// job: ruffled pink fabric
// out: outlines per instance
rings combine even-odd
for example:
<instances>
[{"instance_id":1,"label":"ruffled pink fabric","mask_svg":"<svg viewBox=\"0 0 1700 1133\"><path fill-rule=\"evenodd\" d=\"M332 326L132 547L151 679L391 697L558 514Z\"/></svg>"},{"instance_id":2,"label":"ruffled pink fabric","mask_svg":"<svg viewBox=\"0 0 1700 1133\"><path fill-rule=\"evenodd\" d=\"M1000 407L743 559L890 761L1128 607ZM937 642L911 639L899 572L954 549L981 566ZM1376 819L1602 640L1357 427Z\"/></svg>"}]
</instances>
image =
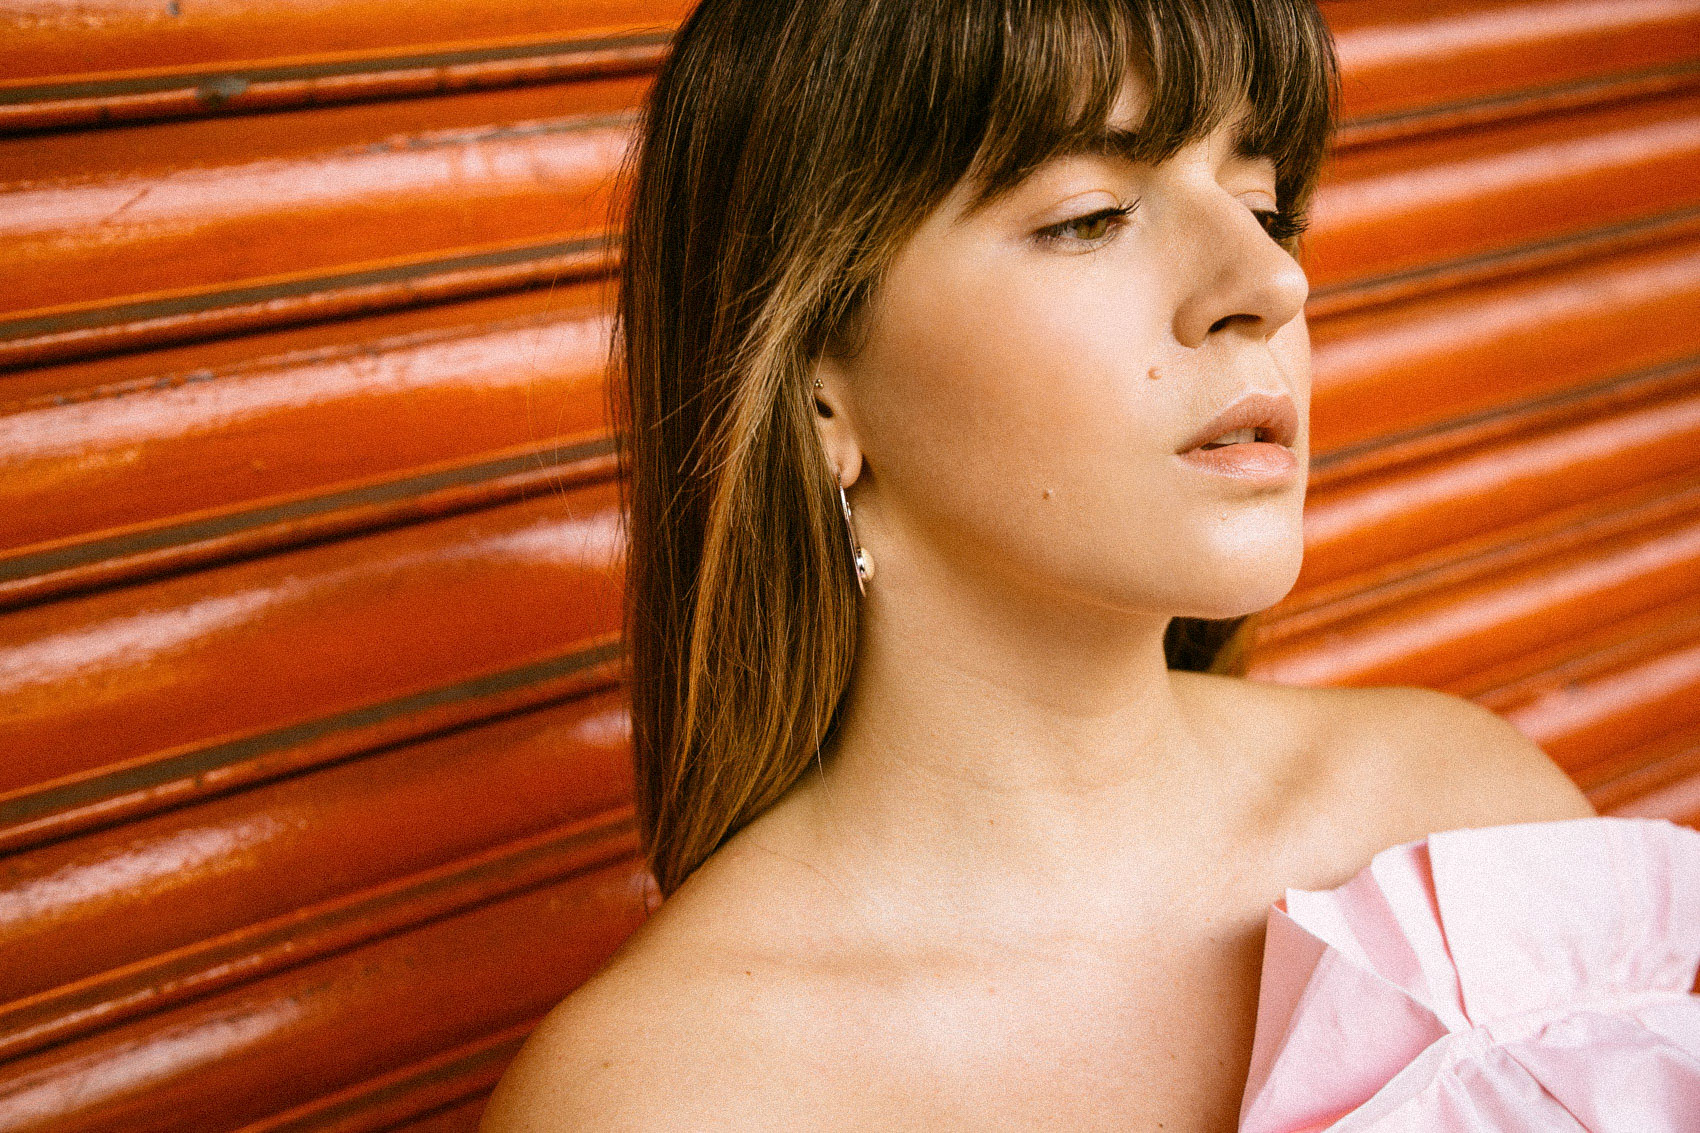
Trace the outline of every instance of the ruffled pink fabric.
<instances>
[{"instance_id":1,"label":"ruffled pink fabric","mask_svg":"<svg viewBox=\"0 0 1700 1133\"><path fill-rule=\"evenodd\" d=\"M1239 1133L1555 1133L1700 1133L1700 996L1692 993L1700 960L1700 833L1662 819L1595 817L1445 831L1383 850L1346 884L1327 891L1288 890L1270 907L1252 1061L1240 1112Z\"/></svg>"}]
</instances>

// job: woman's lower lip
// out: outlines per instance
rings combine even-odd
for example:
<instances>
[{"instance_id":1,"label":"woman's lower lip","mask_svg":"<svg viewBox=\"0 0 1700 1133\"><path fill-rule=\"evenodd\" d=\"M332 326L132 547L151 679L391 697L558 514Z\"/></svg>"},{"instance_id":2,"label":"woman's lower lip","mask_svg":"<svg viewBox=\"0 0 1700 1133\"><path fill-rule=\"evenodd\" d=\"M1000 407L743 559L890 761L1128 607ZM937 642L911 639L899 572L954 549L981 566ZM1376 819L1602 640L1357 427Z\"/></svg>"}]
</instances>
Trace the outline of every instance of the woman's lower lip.
<instances>
[{"instance_id":1,"label":"woman's lower lip","mask_svg":"<svg viewBox=\"0 0 1700 1133\"><path fill-rule=\"evenodd\" d=\"M1253 483L1276 485L1290 481L1299 470L1297 455L1286 446L1268 442L1244 442L1211 449L1194 449L1177 455L1178 459L1197 469Z\"/></svg>"}]
</instances>

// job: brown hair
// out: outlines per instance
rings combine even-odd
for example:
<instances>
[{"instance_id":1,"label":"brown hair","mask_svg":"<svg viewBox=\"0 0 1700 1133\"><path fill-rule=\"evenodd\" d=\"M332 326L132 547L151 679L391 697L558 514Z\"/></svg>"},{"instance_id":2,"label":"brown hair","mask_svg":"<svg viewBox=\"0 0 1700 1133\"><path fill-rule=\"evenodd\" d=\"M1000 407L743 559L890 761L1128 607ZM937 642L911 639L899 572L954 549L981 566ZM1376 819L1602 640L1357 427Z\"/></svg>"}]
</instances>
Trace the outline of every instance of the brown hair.
<instances>
[{"instance_id":1,"label":"brown hair","mask_svg":"<svg viewBox=\"0 0 1700 1133\"><path fill-rule=\"evenodd\" d=\"M610 388L626 514L627 617L637 814L650 870L666 895L726 839L793 786L831 732L854 652L858 594L833 477L812 418L811 362L839 341L914 228L965 175L977 188L974 209L996 200L1055 152L1098 137L1129 67L1139 67L1152 93L1141 159L1156 163L1210 132L1242 96L1252 107L1246 147L1275 161L1279 208L1301 218L1319 175L1340 95L1331 37L1311 0L704 0L685 21L644 105L623 176L624 233L611 371L625 376ZM1173 619L1164 642L1171 668L1238 672L1248 619Z\"/></svg>"}]
</instances>

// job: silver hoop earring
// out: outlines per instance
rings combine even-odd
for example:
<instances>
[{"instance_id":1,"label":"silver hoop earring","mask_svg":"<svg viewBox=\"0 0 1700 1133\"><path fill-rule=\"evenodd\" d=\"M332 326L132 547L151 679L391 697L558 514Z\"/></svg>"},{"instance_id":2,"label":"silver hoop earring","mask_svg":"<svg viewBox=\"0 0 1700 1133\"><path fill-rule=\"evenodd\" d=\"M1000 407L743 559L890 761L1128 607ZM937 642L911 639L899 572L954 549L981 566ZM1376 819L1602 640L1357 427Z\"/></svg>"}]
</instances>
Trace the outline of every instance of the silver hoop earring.
<instances>
[{"instance_id":1,"label":"silver hoop earring","mask_svg":"<svg viewBox=\"0 0 1700 1133\"><path fill-rule=\"evenodd\" d=\"M851 510L842 483L838 488L842 509L849 536L851 552L860 594L866 595L866 581L873 577L874 570L872 557L868 550L858 544L851 517Z\"/></svg>"}]
</instances>

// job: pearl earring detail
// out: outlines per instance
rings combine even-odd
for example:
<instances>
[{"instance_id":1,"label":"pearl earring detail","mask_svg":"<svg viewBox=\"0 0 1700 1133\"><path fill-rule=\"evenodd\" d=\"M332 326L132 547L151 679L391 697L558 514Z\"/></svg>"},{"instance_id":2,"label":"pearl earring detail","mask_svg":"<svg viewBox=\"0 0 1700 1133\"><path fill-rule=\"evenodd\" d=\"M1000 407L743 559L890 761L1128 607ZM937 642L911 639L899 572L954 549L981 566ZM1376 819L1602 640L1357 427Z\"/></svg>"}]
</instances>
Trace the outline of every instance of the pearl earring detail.
<instances>
[{"instance_id":1,"label":"pearl earring detail","mask_svg":"<svg viewBox=\"0 0 1700 1133\"><path fill-rule=\"evenodd\" d=\"M838 489L843 513L849 534L850 546L860 594L866 595L866 581L873 577L874 569L872 557L868 549L858 544L851 517L852 513L843 486L839 485Z\"/></svg>"}]
</instances>

